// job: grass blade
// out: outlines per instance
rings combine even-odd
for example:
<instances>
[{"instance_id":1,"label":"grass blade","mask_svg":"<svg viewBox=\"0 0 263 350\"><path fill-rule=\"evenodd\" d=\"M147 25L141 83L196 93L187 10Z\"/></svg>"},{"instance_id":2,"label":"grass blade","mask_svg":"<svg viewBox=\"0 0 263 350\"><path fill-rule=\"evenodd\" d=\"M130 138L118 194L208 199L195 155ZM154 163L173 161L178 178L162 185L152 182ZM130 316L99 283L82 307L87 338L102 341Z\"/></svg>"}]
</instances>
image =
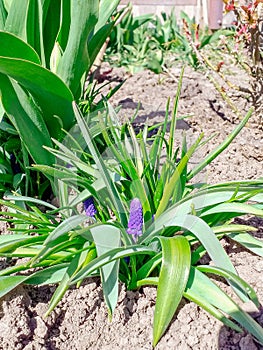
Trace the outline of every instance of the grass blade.
<instances>
[{"instance_id":1,"label":"grass blade","mask_svg":"<svg viewBox=\"0 0 263 350\"><path fill-rule=\"evenodd\" d=\"M219 146L213 151L199 164L189 173L187 177L187 182L191 179L202 170L215 159L218 155L224 151L238 134L245 125L251 116L255 108L251 107L245 117L241 122Z\"/></svg>"}]
</instances>

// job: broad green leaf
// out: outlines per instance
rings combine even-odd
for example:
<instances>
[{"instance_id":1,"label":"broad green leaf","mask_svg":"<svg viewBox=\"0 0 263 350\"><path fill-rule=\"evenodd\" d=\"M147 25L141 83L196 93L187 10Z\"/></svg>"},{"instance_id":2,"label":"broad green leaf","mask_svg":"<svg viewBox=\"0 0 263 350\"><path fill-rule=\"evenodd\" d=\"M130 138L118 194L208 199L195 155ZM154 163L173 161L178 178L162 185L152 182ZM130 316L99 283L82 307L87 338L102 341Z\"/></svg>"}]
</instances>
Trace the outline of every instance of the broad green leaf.
<instances>
[{"instance_id":1,"label":"broad green leaf","mask_svg":"<svg viewBox=\"0 0 263 350\"><path fill-rule=\"evenodd\" d=\"M163 225L151 230L149 229L149 234L147 238L142 237L139 241L139 243L146 243L153 239L164 227L170 227L174 226L177 227L181 227L191 232L195 235L205 248L210 256L217 266L227 269L235 273L235 270L228 256L222 247L219 241L215 235L212 229L201 219L195 216L191 215L187 215L181 216L170 217L170 219L163 223Z\"/></svg>"},{"instance_id":2,"label":"broad green leaf","mask_svg":"<svg viewBox=\"0 0 263 350\"><path fill-rule=\"evenodd\" d=\"M119 259L102 267L101 270L101 277L103 289L103 294L111 316L116 306L118 298L118 286L119 264ZM108 225L100 225L89 229L94 239L98 256L100 256L107 252L119 247L121 242L120 237L120 230L114 226Z\"/></svg>"},{"instance_id":3,"label":"broad green leaf","mask_svg":"<svg viewBox=\"0 0 263 350\"><path fill-rule=\"evenodd\" d=\"M45 121L49 130L50 134L56 138L61 134L61 125L64 129L68 129L74 124L74 114L72 108L72 103L73 97L71 93L59 77L46 69L34 63L14 58L0 57L0 72L7 75L20 83L24 87L30 91L32 95L36 98L42 110Z\"/></svg>"},{"instance_id":4,"label":"broad green leaf","mask_svg":"<svg viewBox=\"0 0 263 350\"><path fill-rule=\"evenodd\" d=\"M162 261L157 292L156 306L155 307L153 329L153 346L155 346L167 328L182 298L188 279L190 269L191 257L190 247L187 239L182 236L176 236L171 238L159 237L162 247Z\"/></svg>"},{"instance_id":5,"label":"broad green leaf","mask_svg":"<svg viewBox=\"0 0 263 350\"><path fill-rule=\"evenodd\" d=\"M43 0L39 1L30 0L29 3L28 10L27 8L26 29L27 43L35 49L41 59L42 65L45 66L45 58L43 44L43 29L42 31L43 26L42 1Z\"/></svg>"},{"instance_id":6,"label":"broad green leaf","mask_svg":"<svg viewBox=\"0 0 263 350\"><path fill-rule=\"evenodd\" d=\"M207 207L212 206L229 201L235 196L237 197L241 195L251 193L255 189L253 186L249 187L244 186L240 187L239 183L230 184L217 187L210 187L200 190L194 194L186 197L166 210L155 222L154 225L155 229L161 229L163 225L173 217L179 215L183 216L192 212L193 207L197 211ZM257 194L251 197L254 201L261 200L261 197ZM145 237L147 236L148 230L144 236ZM258 186L262 185L261 181ZM152 228L149 228L149 232L150 232Z\"/></svg>"},{"instance_id":7,"label":"broad green leaf","mask_svg":"<svg viewBox=\"0 0 263 350\"><path fill-rule=\"evenodd\" d=\"M113 27L113 23L107 23L109 24L105 24L102 28L93 35L88 44L88 51L90 59L90 64L91 66L94 62L101 49L102 48L104 43L106 43L106 39L108 38Z\"/></svg>"},{"instance_id":8,"label":"broad green leaf","mask_svg":"<svg viewBox=\"0 0 263 350\"><path fill-rule=\"evenodd\" d=\"M33 101L16 82L12 83L8 77L1 74L0 85L0 94L5 111L13 124L16 128L25 146L35 162L43 164L54 164L54 157L42 147L43 145L51 147L52 145L51 139L39 109Z\"/></svg>"},{"instance_id":9,"label":"broad green leaf","mask_svg":"<svg viewBox=\"0 0 263 350\"><path fill-rule=\"evenodd\" d=\"M74 96L77 96L80 86L80 81L83 75L90 67L90 62L87 47L87 42L89 35L91 35L98 20L99 0L92 0L86 1L76 0L71 2L71 12L70 14L71 18L70 27L67 44L64 53L59 62L57 69L57 73L71 90Z\"/></svg>"},{"instance_id":10,"label":"broad green leaf","mask_svg":"<svg viewBox=\"0 0 263 350\"><path fill-rule=\"evenodd\" d=\"M37 54L31 46L30 46L25 42L13 34L2 31L0 31L0 39L1 43L0 50L0 56L14 58L19 58L30 61L37 64L40 64L40 60Z\"/></svg>"},{"instance_id":11,"label":"broad green leaf","mask_svg":"<svg viewBox=\"0 0 263 350\"><path fill-rule=\"evenodd\" d=\"M61 14L59 32L58 31L57 41L58 43L63 52L65 51L68 40L68 38L70 27L70 13L71 1L67 0L62 0L61 3Z\"/></svg>"},{"instance_id":12,"label":"broad green leaf","mask_svg":"<svg viewBox=\"0 0 263 350\"><path fill-rule=\"evenodd\" d=\"M39 285L52 284L57 283L61 281L65 273L68 269L68 264L57 264L57 265L46 268L42 270L36 272L28 276L24 275L25 276L0 276L0 298L22 283L34 285Z\"/></svg>"}]
</instances>

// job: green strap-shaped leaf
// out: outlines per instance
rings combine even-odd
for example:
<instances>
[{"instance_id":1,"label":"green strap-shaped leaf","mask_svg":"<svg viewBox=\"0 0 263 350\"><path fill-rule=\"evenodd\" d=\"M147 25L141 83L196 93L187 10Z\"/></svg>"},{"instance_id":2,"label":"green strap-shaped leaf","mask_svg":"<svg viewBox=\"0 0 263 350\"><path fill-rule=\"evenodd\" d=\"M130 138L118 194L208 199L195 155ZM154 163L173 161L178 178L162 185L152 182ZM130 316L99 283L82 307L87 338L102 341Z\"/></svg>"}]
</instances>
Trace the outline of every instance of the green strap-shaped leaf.
<instances>
[{"instance_id":1,"label":"green strap-shaped leaf","mask_svg":"<svg viewBox=\"0 0 263 350\"><path fill-rule=\"evenodd\" d=\"M188 284L184 294L185 298L191 297L188 299L192 300L195 299L195 303L199 299L204 300L217 308L227 314L253 335L259 342L263 344L263 328L250 316L245 312L224 292L214 283L205 275L201 272L194 268L191 268Z\"/></svg>"},{"instance_id":2,"label":"green strap-shaped leaf","mask_svg":"<svg viewBox=\"0 0 263 350\"><path fill-rule=\"evenodd\" d=\"M223 277L226 279L231 280L234 284L235 282L236 286L243 290L244 293L248 294L249 297L258 308L260 305L259 301L257 297L256 293L252 287L241 278L237 275L225 269L213 266L205 265L200 265L196 267L199 271L218 275Z\"/></svg>"},{"instance_id":3,"label":"green strap-shaped leaf","mask_svg":"<svg viewBox=\"0 0 263 350\"><path fill-rule=\"evenodd\" d=\"M4 1L5 0L0 0L0 30L3 30L4 29L7 16L7 12L5 8Z\"/></svg>"},{"instance_id":4,"label":"green strap-shaped leaf","mask_svg":"<svg viewBox=\"0 0 263 350\"><path fill-rule=\"evenodd\" d=\"M37 54L31 46L30 46L25 42L16 36L12 34L2 31L0 31L0 43L1 41L0 50L0 56L14 58L18 58L33 62L34 63L39 64L41 63L39 58Z\"/></svg>"},{"instance_id":5,"label":"green strap-shaped leaf","mask_svg":"<svg viewBox=\"0 0 263 350\"><path fill-rule=\"evenodd\" d=\"M119 259L106 265L101 268L101 277L104 297L109 310L110 318L117 304L118 296L118 286L119 264ZM90 229L95 243L98 257L107 252L111 251L112 249L120 247L120 230L114 226L106 225L101 225Z\"/></svg>"},{"instance_id":6,"label":"green strap-shaped leaf","mask_svg":"<svg viewBox=\"0 0 263 350\"><path fill-rule=\"evenodd\" d=\"M72 108L72 103L73 97L70 91L59 77L46 69L34 63L19 59L0 57L0 72L7 75L20 83L24 87L29 90L32 95L36 98L40 106L43 111L43 115L51 136L58 138L61 131L61 122L64 129L68 129L74 124L74 114ZM59 121L53 116L57 116L61 119Z\"/></svg>"},{"instance_id":7,"label":"green strap-shaped leaf","mask_svg":"<svg viewBox=\"0 0 263 350\"><path fill-rule=\"evenodd\" d=\"M186 153L185 155L180 161L173 174L165 185L162 198L156 212L156 218L160 216L165 210L170 200L174 193L175 192L173 192L177 185L177 182L181 180L180 179L182 173L187 165L189 160L199 145L203 137L202 133L201 135L197 140L189 149Z\"/></svg>"},{"instance_id":8,"label":"green strap-shaped leaf","mask_svg":"<svg viewBox=\"0 0 263 350\"><path fill-rule=\"evenodd\" d=\"M52 311L56 306L58 303L62 298L69 287L69 281L70 279L76 272L81 265L83 255L87 256L88 252L86 251L80 253L75 255L73 259L71 261L66 270L64 270L64 274L63 274L59 284L55 292L52 296L49 306L49 307L45 315L47 317Z\"/></svg>"},{"instance_id":9,"label":"green strap-shaped leaf","mask_svg":"<svg viewBox=\"0 0 263 350\"><path fill-rule=\"evenodd\" d=\"M120 2L120 0L100 0L99 3L99 16L98 21L95 27L94 32L96 33L99 29L105 25L112 14L119 4Z\"/></svg>"},{"instance_id":10,"label":"green strap-shaped leaf","mask_svg":"<svg viewBox=\"0 0 263 350\"><path fill-rule=\"evenodd\" d=\"M239 133L245 125L251 116L254 110L254 107L251 107L244 118L240 123L229 135L220 145L216 148L203 160L192 170L190 172L187 177L187 182L191 179L209 164L221 153L226 149L233 140Z\"/></svg>"},{"instance_id":11,"label":"green strap-shaped leaf","mask_svg":"<svg viewBox=\"0 0 263 350\"><path fill-rule=\"evenodd\" d=\"M32 274L28 276L25 275L21 276L0 276L0 298L2 297L22 283L38 285L58 283L61 279L67 267L67 264L58 264L60 265L53 266L42 270Z\"/></svg>"},{"instance_id":12,"label":"green strap-shaped leaf","mask_svg":"<svg viewBox=\"0 0 263 350\"><path fill-rule=\"evenodd\" d=\"M201 217L209 215L212 215L220 213L228 213L245 214L249 214L259 216L263 216L263 210L257 208L251 205L243 203L237 203L231 202L233 203L223 203L213 207L205 211L200 215Z\"/></svg>"},{"instance_id":13,"label":"green strap-shaped leaf","mask_svg":"<svg viewBox=\"0 0 263 350\"><path fill-rule=\"evenodd\" d=\"M103 266L110 263L115 260L129 256L142 254L145 255L154 255L156 252L149 248L144 246L138 245L133 245L135 246L130 246L127 248L122 247L113 249L103 254L95 259L86 266L84 267L71 279L70 284L74 284L80 280L84 280L83 279L88 277L89 275Z\"/></svg>"},{"instance_id":14,"label":"green strap-shaped leaf","mask_svg":"<svg viewBox=\"0 0 263 350\"><path fill-rule=\"evenodd\" d=\"M50 68L50 57L55 44L56 39L57 37L60 24L60 20L61 2L59 1L45 0L43 6L43 38L44 52L46 64L46 68Z\"/></svg>"},{"instance_id":15,"label":"green strap-shaped leaf","mask_svg":"<svg viewBox=\"0 0 263 350\"><path fill-rule=\"evenodd\" d=\"M262 257L263 257L263 241L258 239L247 233L241 232L236 233L234 232L227 235L229 237L233 240L245 247L245 248Z\"/></svg>"},{"instance_id":16,"label":"green strap-shaped leaf","mask_svg":"<svg viewBox=\"0 0 263 350\"><path fill-rule=\"evenodd\" d=\"M69 34L66 49L58 65L57 73L71 90L74 96L78 93L81 77L90 67L90 62L87 47L87 41L89 36L93 31L98 19L99 0L90 0L88 1L76 0L71 2L71 18Z\"/></svg>"},{"instance_id":17,"label":"green strap-shaped leaf","mask_svg":"<svg viewBox=\"0 0 263 350\"><path fill-rule=\"evenodd\" d=\"M18 6L16 1L12 1L11 4L10 8L8 10L8 15L5 24L5 31L12 33L16 35L22 39L22 40L27 41L26 28L27 16L30 0L24 0L20 2Z\"/></svg>"},{"instance_id":18,"label":"green strap-shaped leaf","mask_svg":"<svg viewBox=\"0 0 263 350\"><path fill-rule=\"evenodd\" d=\"M182 298L188 279L190 269L191 257L190 247L187 239L182 236L176 236L171 238L159 237L162 247L162 263L157 291L157 297L154 315L153 334L153 346L155 346L167 328Z\"/></svg>"},{"instance_id":19,"label":"green strap-shaped leaf","mask_svg":"<svg viewBox=\"0 0 263 350\"><path fill-rule=\"evenodd\" d=\"M48 245L53 243L52 242L66 233L74 229L86 220L88 218L84 215L75 215L68 218L61 222L61 224L54 229L50 234L46 240L45 239L44 245Z\"/></svg>"},{"instance_id":20,"label":"green strap-shaped leaf","mask_svg":"<svg viewBox=\"0 0 263 350\"><path fill-rule=\"evenodd\" d=\"M54 156L44 149L43 145L50 147L52 146L51 139L42 117L41 113L33 101L17 83L12 83L7 76L0 74L0 94L4 108L11 121L18 131L21 138L25 146L35 162L42 164L48 164L50 165L54 163Z\"/></svg>"},{"instance_id":21,"label":"green strap-shaped leaf","mask_svg":"<svg viewBox=\"0 0 263 350\"><path fill-rule=\"evenodd\" d=\"M88 49L90 60L90 66L93 64L99 52L106 40L108 38L113 27L113 23L107 23L106 25L101 28L100 29L91 39L88 44Z\"/></svg>"}]
</instances>

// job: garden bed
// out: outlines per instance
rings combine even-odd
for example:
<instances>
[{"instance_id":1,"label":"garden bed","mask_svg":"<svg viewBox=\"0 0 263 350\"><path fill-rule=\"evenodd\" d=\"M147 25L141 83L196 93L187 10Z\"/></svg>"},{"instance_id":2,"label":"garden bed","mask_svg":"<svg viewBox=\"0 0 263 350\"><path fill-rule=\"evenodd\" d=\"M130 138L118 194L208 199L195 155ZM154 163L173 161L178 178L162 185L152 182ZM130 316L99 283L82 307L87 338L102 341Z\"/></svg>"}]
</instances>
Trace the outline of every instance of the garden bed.
<instances>
[{"instance_id":1,"label":"garden bed","mask_svg":"<svg viewBox=\"0 0 263 350\"><path fill-rule=\"evenodd\" d=\"M57 307L47 319L43 317L55 287L19 287L2 299L0 315L0 349L6 350L21 349L57 349L61 350L72 349L80 350L89 349L151 349L153 316L156 292L155 287L147 287L135 292L126 292L124 286L120 285L119 302L111 324L108 320L107 312L99 280L95 279L86 281L79 289L73 288L68 291ZM186 132L188 144L192 144L202 130L207 138L215 133L219 133L200 154L200 159L226 138L237 122L235 115L226 107L212 86L202 74L186 69L179 105L179 116L190 115L192 116L178 123L178 144L182 139L182 133ZM194 304L183 301L180 306L169 328L155 349L174 349L179 350L196 349L237 349L250 350L263 349L247 333L239 334L225 327ZM156 75L146 70L130 77L122 68L114 68L111 72L106 64L101 68L101 76L105 82L110 80L110 86L115 86L117 82L127 78L121 89L114 95L112 102L114 106L123 106L119 114L124 118L129 118L135 111L139 102L141 103L135 123L139 126L147 121L152 125L160 122L164 119L167 98L175 96L180 69L172 71L173 76ZM229 180L256 179L262 176L262 161L263 147L262 130L258 121L252 118L249 123L227 149L201 175L200 182L216 183ZM256 291L260 301L263 305L263 259L241 248L225 241L225 248L238 272ZM246 219L259 230L254 233L259 239L263 239L263 220ZM246 311L251 312L254 318L263 326L263 310L253 310L250 305L244 305ZM247 103L243 103L244 116L249 107ZM9 228L3 225L2 234ZM223 287L230 292L229 287Z\"/></svg>"}]
</instances>

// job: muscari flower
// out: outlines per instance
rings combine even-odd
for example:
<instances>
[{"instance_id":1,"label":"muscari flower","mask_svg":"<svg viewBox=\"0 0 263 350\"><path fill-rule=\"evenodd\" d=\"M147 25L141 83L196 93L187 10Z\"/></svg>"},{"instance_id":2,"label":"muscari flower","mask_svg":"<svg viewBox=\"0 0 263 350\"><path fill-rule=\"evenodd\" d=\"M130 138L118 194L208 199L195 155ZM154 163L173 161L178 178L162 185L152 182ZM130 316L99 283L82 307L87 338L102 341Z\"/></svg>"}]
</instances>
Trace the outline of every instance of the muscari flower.
<instances>
[{"instance_id":1,"label":"muscari flower","mask_svg":"<svg viewBox=\"0 0 263 350\"><path fill-rule=\"evenodd\" d=\"M141 203L139 199L135 198L131 201L130 206L130 215L128 225L127 233L132 235L135 241L136 241L138 237L142 235L143 223L143 212Z\"/></svg>"},{"instance_id":2,"label":"muscari flower","mask_svg":"<svg viewBox=\"0 0 263 350\"><path fill-rule=\"evenodd\" d=\"M88 198L83 202L84 206L85 214L89 217L95 218L94 217L97 212L94 202L94 198L91 196Z\"/></svg>"}]
</instances>

